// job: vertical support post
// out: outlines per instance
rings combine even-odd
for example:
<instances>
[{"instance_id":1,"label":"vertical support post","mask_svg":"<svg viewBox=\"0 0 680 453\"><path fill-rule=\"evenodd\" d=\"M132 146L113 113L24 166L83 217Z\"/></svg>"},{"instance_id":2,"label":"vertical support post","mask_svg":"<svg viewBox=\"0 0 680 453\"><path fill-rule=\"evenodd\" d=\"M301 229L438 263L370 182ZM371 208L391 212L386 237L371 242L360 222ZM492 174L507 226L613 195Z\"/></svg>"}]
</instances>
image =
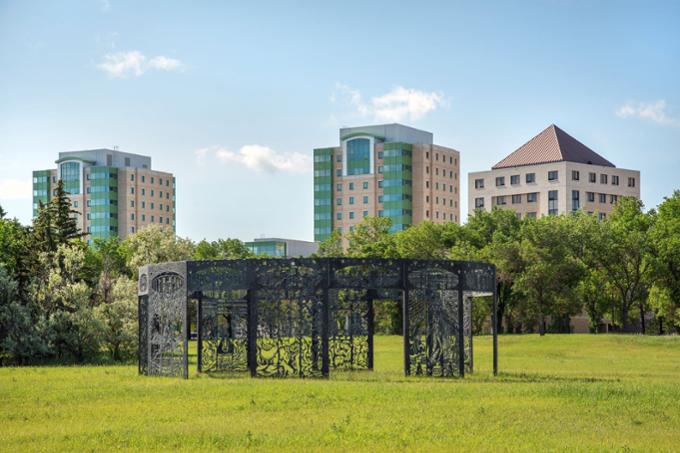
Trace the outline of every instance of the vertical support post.
<instances>
[{"instance_id":1,"label":"vertical support post","mask_svg":"<svg viewBox=\"0 0 680 453\"><path fill-rule=\"evenodd\" d=\"M247 269L248 275L247 279L249 287L246 294L247 302L248 327L247 336L247 363L252 377L257 376L257 330L258 326L257 305L256 291L255 287L257 283L256 279L253 274L252 263L248 263L250 264Z\"/></svg>"},{"instance_id":2,"label":"vertical support post","mask_svg":"<svg viewBox=\"0 0 680 453\"><path fill-rule=\"evenodd\" d=\"M498 344L497 333L498 329L497 308L497 297L496 270L494 265L493 278L494 286L492 306L492 324L493 346L493 376L497 375L498 369Z\"/></svg>"},{"instance_id":3,"label":"vertical support post","mask_svg":"<svg viewBox=\"0 0 680 453\"><path fill-rule=\"evenodd\" d=\"M409 333L410 329L409 320L409 295L408 272L406 262L402 262L401 265L402 293L402 309L403 331L404 363L404 370L405 376L410 376L410 337Z\"/></svg>"},{"instance_id":4,"label":"vertical support post","mask_svg":"<svg viewBox=\"0 0 680 453\"><path fill-rule=\"evenodd\" d=\"M147 357L143 357L144 353L147 349L147 345L142 346L145 341L146 335L143 335L143 330L147 328L146 324L145 319L142 319L142 315L143 311L142 307L143 303L143 296L138 296L138 374L147 374L147 372L144 368L144 365L146 362L148 367Z\"/></svg>"},{"instance_id":5,"label":"vertical support post","mask_svg":"<svg viewBox=\"0 0 680 453\"><path fill-rule=\"evenodd\" d=\"M322 377L329 377L329 368L330 364L329 353L329 312L330 310L329 291L331 276L330 262L326 262L324 266L325 276L323 283L322 296L322 333Z\"/></svg>"},{"instance_id":6,"label":"vertical support post","mask_svg":"<svg viewBox=\"0 0 680 453\"><path fill-rule=\"evenodd\" d=\"M472 316L473 308L473 297L468 295L467 302L468 312L468 316L470 327L469 341L470 349L469 347L470 356L469 361L470 359L470 367L469 372L472 373L474 372L474 364L473 360L474 356L473 345L473 326L472 322L473 320Z\"/></svg>"},{"instance_id":7,"label":"vertical support post","mask_svg":"<svg viewBox=\"0 0 680 453\"><path fill-rule=\"evenodd\" d=\"M203 371L202 366L203 332L202 333L203 325L203 293L198 291L195 295L197 302L197 319L196 323L197 329L197 370L199 373Z\"/></svg>"},{"instance_id":8,"label":"vertical support post","mask_svg":"<svg viewBox=\"0 0 680 453\"><path fill-rule=\"evenodd\" d=\"M374 300L377 296L377 292L373 289L369 289L367 292L367 327L368 333L367 344L367 367L370 371L374 369Z\"/></svg>"},{"instance_id":9,"label":"vertical support post","mask_svg":"<svg viewBox=\"0 0 680 453\"><path fill-rule=\"evenodd\" d=\"M458 273L458 289L457 293L458 299L458 339L457 337L458 345L459 376L462 378L465 374L465 348L464 341L465 337L464 326L464 300L463 291L464 287L463 283L464 275L459 266Z\"/></svg>"},{"instance_id":10,"label":"vertical support post","mask_svg":"<svg viewBox=\"0 0 680 453\"><path fill-rule=\"evenodd\" d=\"M188 363L190 330L191 323L190 322L190 308L189 310L190 300L188 289L184 298L184 332L183 351L184 355L183 360L183 375L184 379L188 379L189 375L188 370Z\"/></svg>"}]
</instances>

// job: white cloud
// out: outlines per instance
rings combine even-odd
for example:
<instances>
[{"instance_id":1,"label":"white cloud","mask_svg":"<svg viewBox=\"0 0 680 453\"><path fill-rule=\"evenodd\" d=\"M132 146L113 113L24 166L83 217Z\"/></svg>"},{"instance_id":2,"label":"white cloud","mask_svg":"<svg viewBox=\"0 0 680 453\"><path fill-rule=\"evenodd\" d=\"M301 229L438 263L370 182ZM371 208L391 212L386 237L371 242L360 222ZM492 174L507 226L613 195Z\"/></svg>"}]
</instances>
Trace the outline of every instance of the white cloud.
<instances>
[{"instance_id":1,"label":"white cloud","mask_svg":"<svg viewBox=\"0 0 680 453\"><path fill-rule=\"evenodd\" d=\"M310 156L299 152L285 153L276 151L268 147L255 144L242 146L238 152L231 151L221 147L215 146L199 149L194 152L197 164L204 165L207 158L212 157L222 163L235 163L257 172L266 172L273 173L277 172L300 173L305 173L311 171L312 167L312 160Z\"/></svg>"},{"instance_id":2,"label":"white cloud","mask_svg":"<svg viewBox=\"0 0 680 453\"><path fill-rule=\"evenodd\" d=\"M376 121L390 121L417 120L438 108L447 105L444 96L441 92L430 92L397 86L390 91L382 95L373 97L368 102L364 101L363 97L360 91L343 84L337 83L331 98L332 103L344 102L352 108L355 116L364 117L371 117Z\"/></svg>"},{"instance_id":3,"label":"white cloud","mask_svg":"<svg viewBox=\"0 0 680 453\"><path fill-rule=\"evenodd\" d=\"M615 113L618 117L623 118L635 117L652 121L662 125L673 126L680 126L680 119L669 116L666 112L666 104L665 100L659 100L652 103L647 103L641 102L637 103L629 102L618 108Z\"/></svg>"},{"instance_id":4,"label":"white cloud","mask_svg":"<svg viewBox=\"0 0 680 453\"><path fill-rule=\"evenodd\" d=\"M25 199L32 199L32 187L31 182L27 180L8 179L0 181L0 199L4 200Z\"/></svg>"},{"instance_id":5,"label":"white cloud","mask_svg":"<svg viewBox=\"0 0 680 453\"><path fill-rule=\"evenodd\" d=\"M149 59L141 52L137 50L112 53L105 55L103 61L96 66L100 70L115 78L126 78L131 75L136 77L140 76L149 70L176 71L183 68L182 63L178 60L163 56L156 56Z\"/></svg>"}]
</instances>

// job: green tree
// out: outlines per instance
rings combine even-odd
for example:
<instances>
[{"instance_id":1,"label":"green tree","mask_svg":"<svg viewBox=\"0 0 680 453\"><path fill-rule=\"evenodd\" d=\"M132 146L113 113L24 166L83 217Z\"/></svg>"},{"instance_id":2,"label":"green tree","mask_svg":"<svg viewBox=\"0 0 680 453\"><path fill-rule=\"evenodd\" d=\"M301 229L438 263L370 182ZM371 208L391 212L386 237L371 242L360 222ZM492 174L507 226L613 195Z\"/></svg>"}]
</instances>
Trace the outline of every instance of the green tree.
<instances>
[{"instance_id":1,"label":"green tree","mask_svg":"<svg viewBox=\"0 0 680 453\"><path fill-rule=\"evenodd\" d=\"M632 332L631 312L637 302L643 334L646 328L644 317L646 309L646 296L652 281L652 273L653 269L651 261L652 243L649 233L654 221L654 214L644 214L642 201L630 197L620 198L608 219L602 223L598 236L590 246L591 261L601 269L602 274L617 294L617 301L614 307L624 332Z\"/></svg>"},{"instance_id":2,"label":"green tree","mask_svg":"<svg viewBox=\"0 0 680 453\"><path fill-rule=\"evenodd\" d=\"M547 331L547 317L551 316L560 326L560 330L567 330L569 317L580 312L580 305L575 302L574 289L583 275L583 266L573 252L574 228L569 216L547 216L535 221L525 222L522 229L522 238L519 251L522 262L521 270L515 283L516 289L523 294L520 310L527 316L538 320L539 331L543 336Z\"/></svg>"},{"instance_id":3,"label":"green tree","mask_svg":"<svg viewBox=\"0 0 680 453\"><path fill-rule=\"evenodd\" d=\"M340 257L344 256L344 253L342 241L342 235L338 229L333 230L330 236L319 244L319 250L313 255L319 257Z\"/></svg>"},{"instance_id":4,"label":"green tree","mask_svg":"<svg viewBox=\"0 0 680 453\"><path fill-rule=\"evenodd\" d=\"M658 207L658 211L654 222L649 231L649 235L652 242L652 258L655 279L654 290L650 295L650 301L657 316L664 318L669 325L676 328L680 327L680 191L675 190L672 196L664 198L663 202Z\"/></svg>"},{"instance_id":5,"label":"green tree","mask_svg":"<svg viewBox=\"0 0 680 453\"><path fill-rule=\"evenodd\" d=\"M237 239L227 238L229 239L220 239L210 242L204 239L202 240L196 245L193 258L197 260L235 259L240 259L252 257L252 253L243 242Z\"/></svg>"},{"instance_id":6,"label":"green tree","mask_svg":"<svg viewBox=\"0 0 680 453\"><path fill-rule=\"evenodd\" d=\"M122 248L125 255L128 266L132 275L136 276L139 267L149 264L176 261L191 260L194 254L195 246L191 240L178 237L172 230L159 225L150 225L136 233L129 236L122 242Z\"/></svg>"},{"instance_id":7,"label":"green tree","mask_svg":"<svg viewBox=\"0 0 680 453\"><path fill-rule=\"evenodd\" d=\"M95 309L95 316L101 327L101 341L113 360L121 360L132 356L137 348L137 287L135 281L125 276L119 276L112 284L111 299L109 303L98 305Z\"/></svg>"},{"instance_id":8,"label":"green tree","mask_svg":"<svg viewBox=\"0 0 680 453\"><path fill-rule=\"evenodd\" d=\"M399 256L396 246L395 235L390 233L391 223L390 219L386 217L368 217L354 227L355 228L346 235L349 243L347 254L348 256L357 257L392 258Z\"/></svg>"},{"instance_id":9,"label":"green tree","mask_svg":"<svg viewBox=\"0 0 680 453\"><path fill-rule=\"evenodd\" d=\"M405 230L396 233L395 239L398 255L403 258L422 259L444 259L448 257L450 250L460 239L462 233L461 228L458 224L452 222L441 224L436 224L430 221L424 221L417 225L410 227Z\"/></svg>"},{"instance_id":10,"label":"green tree","mask_svg":"<svg viewBox=\"0 0 680 453\"><path fill-rule=\"evenodd\" d=\"M22 303L18 298L18 285L1 265L0 267L0 365L13 363L20 364L26 364L31 360L43 355L47 352L47 347L37 330L34 315L30 307Z\"/></svg>"}]
</instances>

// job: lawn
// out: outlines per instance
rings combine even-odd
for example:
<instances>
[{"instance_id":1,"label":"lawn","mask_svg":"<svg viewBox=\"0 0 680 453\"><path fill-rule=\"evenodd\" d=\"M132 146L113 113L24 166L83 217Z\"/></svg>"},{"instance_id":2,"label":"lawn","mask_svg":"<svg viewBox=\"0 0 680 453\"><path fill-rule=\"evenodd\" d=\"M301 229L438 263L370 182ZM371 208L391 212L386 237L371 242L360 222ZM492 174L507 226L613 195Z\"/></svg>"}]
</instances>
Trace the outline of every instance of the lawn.
<instances>
[{"instance_id":1,"label":"lawn","mask_svg":"<svg viewBox=\"0 0 680 453\"><path fill-rule=\"evenodd\" d=\"M601 335L500 336L500 375L490 376L491 342L489 337L475 338L475 374L462 379L404 378L401 371L401 337L376 337L376 371L334 374L330 380L228 378L192 375L190 380L138 376L135 366L0 368L0 450L17 451L134 449L145 450L221 450L254 449L307 451L312 450L492 450L496 451L605 450L676 451L680 448L680 338Z\"/></svg>"}]
</instances>

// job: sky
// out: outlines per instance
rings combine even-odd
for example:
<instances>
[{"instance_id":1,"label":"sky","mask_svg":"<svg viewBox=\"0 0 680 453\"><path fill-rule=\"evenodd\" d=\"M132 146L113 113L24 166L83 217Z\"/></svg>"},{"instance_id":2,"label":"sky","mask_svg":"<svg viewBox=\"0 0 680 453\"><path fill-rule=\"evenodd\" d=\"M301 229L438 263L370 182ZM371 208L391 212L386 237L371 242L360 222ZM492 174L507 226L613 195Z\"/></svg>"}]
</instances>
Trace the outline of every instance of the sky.
<instances>
[{"instance_id":1,"label":"sky","mask_svg":"<svg viewBox=\"0 0 680 453\"><path fill-rule=\"evenodd\" d=\"M29 224L31 215L31 170L53 168L59 151L108 147L151 156L154 169L173 172L177 180L177 234L197 240L233 237L245 240L266 236L313 240L312 149L338 145L339 127L397 122L433 132L435 143L461 151L461 213L467 213L467 172L488 169L553 122L619 167L641 170L641 196L647 208L653 208L680 186L680 2L628 1L398 2L394 1L292 2L188 2L95 0L85 1L0 0L0 204L11 216Z\"/></svg>"}]
</instances>

